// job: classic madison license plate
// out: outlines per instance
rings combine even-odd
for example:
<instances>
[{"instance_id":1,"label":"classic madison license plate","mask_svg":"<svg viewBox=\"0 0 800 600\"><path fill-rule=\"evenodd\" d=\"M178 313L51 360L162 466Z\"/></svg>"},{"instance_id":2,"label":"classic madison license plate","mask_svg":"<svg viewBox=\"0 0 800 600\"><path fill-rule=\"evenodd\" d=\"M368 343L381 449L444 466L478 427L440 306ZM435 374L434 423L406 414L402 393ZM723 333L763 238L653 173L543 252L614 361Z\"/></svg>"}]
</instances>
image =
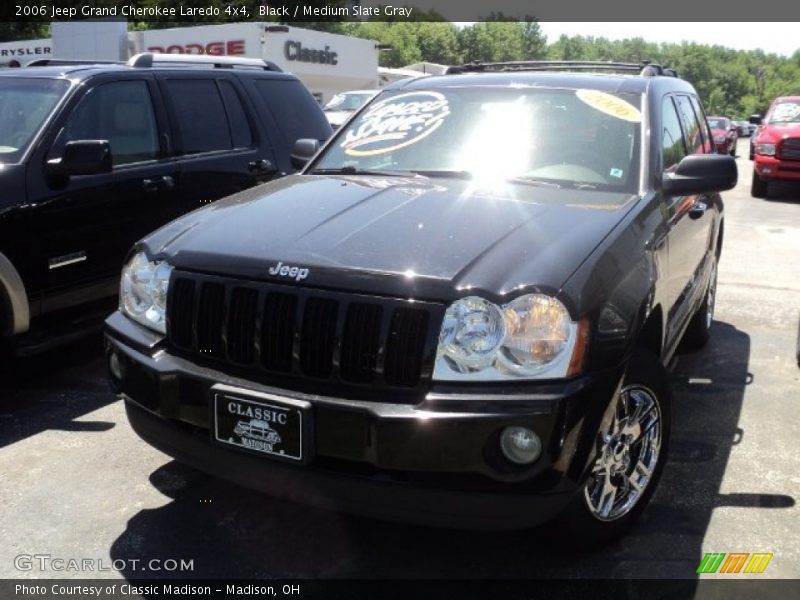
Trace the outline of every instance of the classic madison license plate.
<instances>
[{"instance_id":1,"label":"classic madison license plate","mask_svg":"<svg viewBox=\"0 0 800 600\"><path fill-rule=\"evenodd\" d=\"M310 413L310 403L270 394L249 391L223 385L217 385L212 388L213 438L217 442L260 454L302 463L307 460Z\"/></svg>"}]
</instances>

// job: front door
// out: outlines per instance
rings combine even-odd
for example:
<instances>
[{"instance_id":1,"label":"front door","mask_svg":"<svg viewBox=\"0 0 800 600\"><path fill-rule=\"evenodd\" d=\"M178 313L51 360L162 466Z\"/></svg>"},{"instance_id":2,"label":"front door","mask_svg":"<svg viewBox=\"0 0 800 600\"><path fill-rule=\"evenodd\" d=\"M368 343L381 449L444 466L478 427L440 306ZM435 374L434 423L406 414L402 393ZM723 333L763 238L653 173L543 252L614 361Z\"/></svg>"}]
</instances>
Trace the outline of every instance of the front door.
<instances>
[{"instance_id":1,"label":"front door","mask_svg":"<svg viewBox=\"0 0 800 600\"><path fill-rule=\"evenodd\" d=\"M164 132L165 123L153 78L147 74L134 74L122 80L116 75L112 81L98 77L81 97L75 99L56 124L49 147L42 149L42 160L34 161L28 177L30 203L26 215L28 232L38 247L35 279L42 283L44 311L92 300L92 294L108 294L108 285L103 289L97 284L117 280L126 253L136 241L168 220L177 194L177 167L166 151ZM45 162L60 155L69 140L109 140L114 168L110 173L62 178L47 176Z\"/></svg>"}]
</instances>

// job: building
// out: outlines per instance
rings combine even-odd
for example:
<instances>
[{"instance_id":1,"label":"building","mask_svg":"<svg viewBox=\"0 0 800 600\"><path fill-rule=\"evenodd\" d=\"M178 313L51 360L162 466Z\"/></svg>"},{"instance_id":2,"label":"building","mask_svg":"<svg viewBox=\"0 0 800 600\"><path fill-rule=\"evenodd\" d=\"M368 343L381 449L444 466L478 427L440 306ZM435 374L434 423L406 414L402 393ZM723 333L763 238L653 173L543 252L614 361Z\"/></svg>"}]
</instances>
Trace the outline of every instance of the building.
<instances>
[{"instance_id":1,"label":"building","mask_svg":"<svg viewBox=\"0 0 800 600\"><path fill-rule=\"evenodd\" d=\"M378 46L374 41L295 27L277 26L273 23L235 23L229 24L134 32L129 34L133 52L150 52L231 55L265 59L277 64L282 70L294 73L320 102L326 102L336 93L356 89L375 89L378 85Z\"/></svg>"}]
</instances>

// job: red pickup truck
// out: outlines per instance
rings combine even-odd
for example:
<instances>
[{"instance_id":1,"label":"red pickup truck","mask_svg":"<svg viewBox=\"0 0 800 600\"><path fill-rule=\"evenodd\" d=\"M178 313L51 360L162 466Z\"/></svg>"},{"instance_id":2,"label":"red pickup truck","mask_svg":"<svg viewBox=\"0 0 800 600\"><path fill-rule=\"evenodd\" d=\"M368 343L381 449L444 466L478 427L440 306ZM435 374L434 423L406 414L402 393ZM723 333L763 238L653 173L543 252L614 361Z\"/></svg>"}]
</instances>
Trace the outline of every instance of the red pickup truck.
<instances>
[{"instance_id":1,"label":"red pickup truck","mask_svg":"<svg viewBox=\"0 0 800 600\"><path fill-rule=\"evenodd\" d=\"M767 197L769 180L800 181L800 96L776 97L756 134L753 146L754 169L750 195L757 198Z\"/></svg>"}]
</instances>

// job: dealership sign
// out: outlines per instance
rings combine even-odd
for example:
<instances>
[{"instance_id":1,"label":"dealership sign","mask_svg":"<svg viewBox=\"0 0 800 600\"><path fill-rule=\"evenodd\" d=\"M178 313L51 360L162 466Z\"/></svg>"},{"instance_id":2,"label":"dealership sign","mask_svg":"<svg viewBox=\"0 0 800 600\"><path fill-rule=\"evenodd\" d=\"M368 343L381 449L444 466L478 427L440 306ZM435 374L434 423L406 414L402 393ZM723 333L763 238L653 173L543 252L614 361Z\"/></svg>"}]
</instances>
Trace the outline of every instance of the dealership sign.
<instances>
[{"instance_id":1,"label":"dealership sign","mask_svg":"<svg viewBox=\"0 0 800 600\"><path fill-rule=\"evenodd\" d=\"M172 44L160 46L155 45L146 47L147 52L174 54L184 54L205 55L220 56L229 55L233 56L246 54L246 47L245 40L230 40L228 41L213 41L205 43L193 42L182 44Z\"/></svg>"},{"instance_id":2,"label":"dealership sign","mask_svg":"<svg viewBox=\"0 0 800 600\"><path fill-rule=\"evenodd\" d=\"M287 60L303 62L334 65L338 65L338 53L331 50L329 46L325 44L324 49L314 49L303 46L300 41L288 40L284 44L284 54Z\"/></svg>"},{"instance_id":3,"label":"dealership sign","mask_svg":"<svg viewBox=\"0 0 800 600\"><path fill-rule=\"evenodd\" d=\"M52 56L52 45L50 40L46 39L35 40L0 43L0 63L4 64L16 59L22 63L39 58L48 58Z\"/></svg>"}]
</instances>

